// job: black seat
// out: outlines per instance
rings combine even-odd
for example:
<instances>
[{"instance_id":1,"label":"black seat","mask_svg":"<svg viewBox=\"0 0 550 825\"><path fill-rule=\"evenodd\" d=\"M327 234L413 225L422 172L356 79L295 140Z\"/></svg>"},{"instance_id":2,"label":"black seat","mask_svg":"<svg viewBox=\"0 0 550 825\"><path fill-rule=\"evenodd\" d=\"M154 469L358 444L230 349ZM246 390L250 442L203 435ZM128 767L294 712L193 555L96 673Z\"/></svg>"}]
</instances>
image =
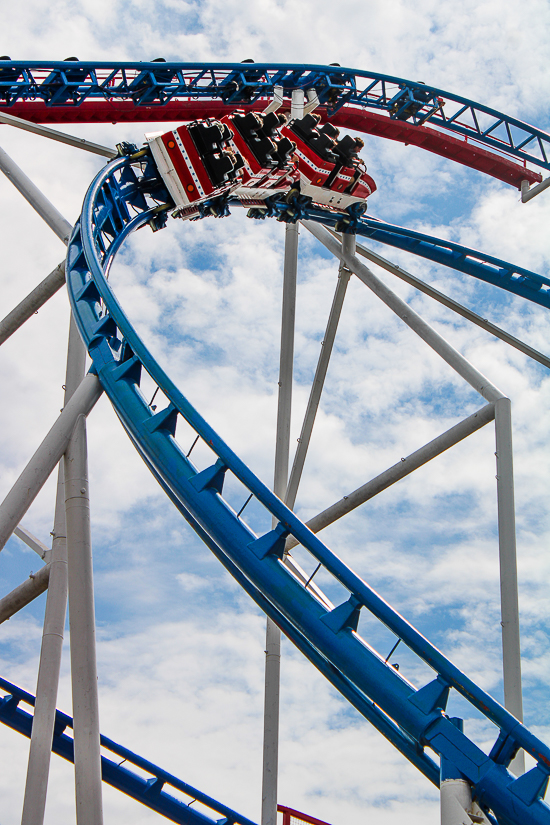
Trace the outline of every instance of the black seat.
<instances>
[{"instance_id":1,"label":"black seat","mask_svg":"<svg viewBox=\"0 0 550 825\"><path fill-rule=\"evenodd\" d=\"M294 120L290 128L296 134L306 142L312 135L313 130L315 129L320 120L320 116L312 113L299 120Z\"/></svg>"},{"instance_id":2,"label":"black seat","mask_svg":"<svg viewBox=\"0 0 550 825\"><path fill-rule=\"evenodd\" d=\"M236 162L236 158L232 158L228 153L223 152L222 154L210 155L204 158L204 165L214 186L220 186L230 180L230 176L235 177L230 173L234 172Z\"/></svg>"},{"instance_id":3,"label":"black seat","mask_svg":"<svg viewBox=\"0 0 550 825\"><path fill-rule=\"evenodd\" d=\"M257 141L250 147L262 167L267 168L271 168L277 165L274 155L277 153L277 147L274 141L268 137L262 136L259 141Z\"/></svg>"},{"instance_id":4,"label":"black seat","mask_svg":"<svg viewBox=\"0 0 550 825\"><path fill-rule=\"evenodd\" d=\"M339 133L340 135L339 129L329 122L326 122L319 130L319 132L335 140L339 139Z\"/></svg>"},{"instance_id":5,"label":"black seat","mask_svg":"<svg viewBox=\"0 0 550 825\"><path fill-rule=\"evenodd\" d=\"M358 158L358 148L356 139L346 134L339 142L335 144L334 152L342 162L344 164L348 166L353 166Z\"/></svg>"},{"instance_id":6,"label":"black seat","mask_svg":"<svg viewBox=\"0 0 550 825\"><path fill-rule=\"evenodd\" d=\"M286 117L283 115L278 115L275 111L263 116L263 123L262 130L264 134L270 137L278 136L277 131L280 127L286 123Z\"/></svg>"},{"instance_id":7,"label":"black seat","mask_svg":"<svg viewBox=\"0 0 550 825\"><path fill-rule=\"evenodd\" d=\"M250 112L244 115L235 114L232 119L233 122L238 131L247 143L253 140L257 139L258 133L261 129L263 124L261 119L255 112Z\"/></svg>"},{"instance_id":8,"label":"black seat","mask_svg":"<svg viewBox=\"0 0 550 825\"><path fill-rule=\"evenodd\" d=\"M276 151L273 156L273 159L277 162L277 167L282 168L290 162L292 156L296 149L296 143L285 137L284 137L278 141L276 145Z\"/></svg>"},{"instance_id":9,"label":"black seat","mask_svg":"<svg viewBox=\"0 0 550 825\"><path fill-rule=\"evenodd\" d=\"M309 144L320 157L331 162L336 162L336 158L334 152L337 142L326 134L320 133L314 133L309 142Z\"/></svg>"},{"instance_id":10,"label":"black seat","mask_svg":"<svg viewBox=\"0 0 550 825\"><path fill-rule=\"evenodd\" d=\"M198 151L203 158L208 155L220 151L227 139L225 136L227 127L224 126L217 121L203 122L195 122L188 127L189 132Z\"/></svg>"}]
</instances>

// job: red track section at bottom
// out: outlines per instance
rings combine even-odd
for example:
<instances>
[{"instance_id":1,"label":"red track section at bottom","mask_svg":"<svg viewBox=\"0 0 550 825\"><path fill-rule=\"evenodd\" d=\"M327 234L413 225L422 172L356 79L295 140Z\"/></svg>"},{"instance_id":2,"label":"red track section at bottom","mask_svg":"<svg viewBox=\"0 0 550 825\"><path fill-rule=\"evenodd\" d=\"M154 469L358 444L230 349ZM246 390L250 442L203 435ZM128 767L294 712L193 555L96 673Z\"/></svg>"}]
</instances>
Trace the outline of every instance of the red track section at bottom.
<instances>
[{"instance_id":1,"label":"red track section at bottom","mask_svg":"<svg viewBox=\"0 0 550 825\"><path fill-rule=\"evenodd\" d=\"M519 189L523 179L531 185L542 181L542 175L507 157L490 151L466 140L449 135L426 125L417 126L356 107L343 107L330 119L336 126L401 142L407 145L414 145L496 178ZM46 106L43 102L21 102L9 107L1 107L0 111L37 123L48 124L59 123L180 122L211 117L220 118L229 112L231 108L218 101L174 101L163 105L137 106L129 101L106 101L87 101L77 107L71 105L55 107ZM261 101L251 106L238 106L243 109L260 111L267 106L267 101ZM318 111L323 121L327 119L327 111L320 107Z\"/></svg>"}]
</instances>

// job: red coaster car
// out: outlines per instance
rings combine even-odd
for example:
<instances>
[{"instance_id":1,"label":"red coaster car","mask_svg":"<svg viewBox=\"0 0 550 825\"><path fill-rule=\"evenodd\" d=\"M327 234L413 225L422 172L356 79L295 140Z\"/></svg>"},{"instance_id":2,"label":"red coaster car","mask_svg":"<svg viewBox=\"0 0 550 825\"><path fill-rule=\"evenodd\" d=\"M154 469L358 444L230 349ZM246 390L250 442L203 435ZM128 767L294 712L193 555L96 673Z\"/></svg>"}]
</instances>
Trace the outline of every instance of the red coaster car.
<instances>
[{"instance_id":1,"label":"red coaster car","mask_svg":"<svg viewBox=\"0 0 550 825\"><path fill-rule=\"evenodd\" d=\"M318 129L320 117L312 114L287 122L285 115L236 111L219 121L205 120L183 125L171 132L146 135L154 160L175 204L174 217L193 218L204 214L203 204L213 214L226 214L225 203L228 196L237 197L246 206L261 207L269 197L299 191L302 196L311 198L314 203L341 212L356 204L366 206L366 198L377 188L358 154L363 145L362 139L348 136L339 139L339 131L330 122Z\"/></svg>"},{"instance_id":2,"label":"red coaster car","mask_svg":"<svg viewBox=\"0 0 550 825\"><path fill-rule=\"evenodd\" d=\"M314 202L331 207L336 210L344 210L353 204L363 202L376 190L376 182L367 174L365 164L359 157L359 152L364 144L361 138L354 138L347 135L339 140L339 130L329 122L318 129L320 117L314 114L309 114L300 120L295 119L281 129L281 133L296 142L296 153L300 176L300 186L301 194L311 197Z\"/></svg>"},{"instance_id":3,"label":"red coaster car","mask_svg":"<svg viewBox=\"0 0 550 825\"><path fill-rule=\"evenodd\" d=\"M174 217L191 217L200 213L199 204L229 193L239 186L244 163L242 157L232 151L228 144L232 134L228 127L218 121L206 120L183 125L172 131L165 133L154 133L145 136L157 166L176 207Z\"/></svg>"},{"instance_id":4,"label":"red coaster car","mask_svg":"<svg viewBox=\"0 0 550 825\"><path fill-rule=\"evenodd\" d=\"M241 183L234 193L245 206L261 205L266 198L278 193L286 193L299 181L299 174L295 157L296 142L280 134L280 129L286 122L286 117L275 113L262 114L251 112L236 111L221 120L233 134L231 146L243 159L244 164L241 177Z\"/></svg>"}]
</instances>

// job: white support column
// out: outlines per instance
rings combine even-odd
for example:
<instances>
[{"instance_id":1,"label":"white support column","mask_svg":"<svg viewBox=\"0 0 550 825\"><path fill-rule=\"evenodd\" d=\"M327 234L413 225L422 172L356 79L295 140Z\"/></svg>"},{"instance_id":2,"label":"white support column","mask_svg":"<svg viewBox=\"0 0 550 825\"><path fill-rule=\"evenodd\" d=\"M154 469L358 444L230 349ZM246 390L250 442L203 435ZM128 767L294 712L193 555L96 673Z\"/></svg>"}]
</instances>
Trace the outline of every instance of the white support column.
<instances>
[{"instance_id":1,"label":"white support column","mask_svg":"<svg viewBox=\"0 0 550 825\"><path fill-rule=\"evenodd\" d=\"M22 119L9 114L0 112L0 122L59 142L111 159L117 156L116 150L86 140L66 133L60 132L51 128Z\"/></svg>"},{"instance_id":2,"label":"white support column","mask_svg":"<svg viewBox=\"0 0 550 825\"><path fill-rule=\"evenodd\" d=\"M364 484L305 523L312 532L317 533L405 477L481 428L494 419L494 404L485 406L414 452L403 458L399 462ZM292 549L299 542L291 535L286 542L286 550Z\"/></svg>"},{"instance_id":3,"label":"white support column","mask_svg":"<svg viewBox=\"0 0 550 825\"><path fill-rule=\"evenodd\" d=\"M63 466L60 462L52 547L52 559L49 565L49 582L36 693L36 698L29 754L25 793L21 822L22 825L42 825L44 818L53 734L65 620L67 595L67 573L64 504L64 489Z\"/></svg>"},{"instance_id":4,"label":"white support column","mask_svg":"<svg viewBox=\"0 0 550 825\"><path fill-rule=\"evenodd\" d=\"M302 119L304 116L305 94L303 89L295 89L292 91L291 106L291 119Z\"/></svg>"},{"instance_id":5,"label":"white support column","mask_svg":"<svg viewBox=\"0 0 550 825\"><path fill-rule=\"evenodd\" d=\"M495 419L499 548L503 663L504 705L519 721L523 719L520 637L517 572L512 434L511 409L510 398L501 398L495 405ZM518 775L524 772L524 754L521 750L510 765L511 769Z\"/></svg>"},{"instance_id":6,"label":"white support column","mask_svg":"<svg viewBox=\"0 0 550 825\"><path fill-rule=\"evenodd\" d=\"M24 801L21 825L42 825L44 819L58 688L66 614L68 583L65 504L64 466L63 461L59 463L58 481L49 576L49 582L36 693L36 699L31 739ZM69 401L84 377L86 350L78 332L74 319L71 314L66 373L65 404Z\"/></svg>"},{"instance_id":7,"label":"white support column","mask_svg":"<svg viewBox=\"0 0 550 825\"><path fill-rule=\"evenodd\" d=\"M0 624L5 621L39 596L48 588L50 568L50 564L45 564L38 572L33 574L21 584L14 589L0 600Z\"/></svg>"},{"instance_id":8,"label":"white support column","mask_svg":"<svg viewBox=\"0 0 550 825\"><path fill-rule=\"evenodd\" d=\"M0 323L0 345L6 340L60 289L65 284L65 262L63 261L16 306Z\"/></svg>"},{"instance_id":9,"label":"white support column","mask_svg":"<svg viewBox=\"0 0 550 825\"><path fill-rule=\"evenodd\" d=\"M263 763L261 825L276 825L277 815L279 725L280 699L280 670L281 632L279 627L267 616L266 628L264 718Z\"/></svg>"},{"instance_id":10,"label":"white support column","mask_svg":"<svg viewBox=\"0 0 550 825\"><path fill-rule=\"evenodd\" d=\"M22 519L35 498L66 450L78 416L82 414L87 415L96 403L102 392L98 377L90 373L84 379L17 480L0 506L0 549L2 549L16 527Z\"/></svg>"},{"instance_id":11,"label":"white support column","mask_svg":"<svg viewBox=\"0 0 550 825\"><path fill-rule=\"evenodd\" d=\"M67 545L68 555L69 600L71 667L74 727L74 749L77 825L99 825L103 824L98 694L95 640L95 619L90 521L89 490L87 464L86 419L82 414L78 419L64 458Z\"/></svg>"},{"instance_id":12,"label":"white support column","mask_svg":"<svg viewBox=\"0 0 550 825\"><path fill-rule=\"evenodd\" d=\"M8 155L4 150L0 149L0 169L63 242L67 245L72 229L72 225L68 222Z\"/></svg>"},{"instance_id":13,"label":"white support column","mask_svg":"<svg viewBox=\"0 0 550 825\"><path fill-rule=\"evenodd\" d=\"M530 188L529 181L525 180L521 181L521 200L524 204L546 189L550 186L550 177Z\"/></svg>"},{"instance_id":14,"label":"white support column","mask_svg":"<svg viewBox=\"0 0 550 825\"><path fill-rule=\"evenodd\" d=\"M296 299L297 266L299 229L297 224L286 224L281 336L280 364L276 440L274 480L274 492L283 501L285 496L288 478L292 392Z\"/></svg>"},{"instance_id":15,"label":"white support column","mask_svg":"<svg viewBox=\"0 0 550 825\"><path fill-rule=\"evenodd\" d=\"M294 346L295 312L298 245L298 225L287 223L285 235L284 279L283 288L281 342L274 482L274 492L279 498L284 499L288 477ZM276 825L277 815L278 764L279 721L280 665L281 631L271 619L267 617L264 716L262 799L261 825Z\"/></svg>"},{"instance_id":16,"label":"white support column","mask_svg":"<svg viewBox=\"0 0 550 825\"><path fill-rule=\"evenodd\" d=\"M337 285L324 337L321 346L321 351L313 382L301 432L287 488L285 502L289 508L293 509L308 449L330 359L343 304L351 272L341 263L339 269ZM342 238L343 248L350 254L354 254L356 235L344 234Z\"/></svg>"},{"instance_id":17,"label":"white support column","mask_svg":"<svg viewBox=\"0 0 550 825\"><path fill-rule=\"evenodd\" d=\"M305 225L333 254L343 260L358 277L421 338L435 351L466 381L488 401L495 404L499 541L503 649L503 668L506 708L522 722L521 671L515 530L511 418L510 400L414 311L354 256L345 253L328 231L308 220ZM523 772L524 753L520 752L510 766L518 774Z\"/></svg>"}]
</instances>

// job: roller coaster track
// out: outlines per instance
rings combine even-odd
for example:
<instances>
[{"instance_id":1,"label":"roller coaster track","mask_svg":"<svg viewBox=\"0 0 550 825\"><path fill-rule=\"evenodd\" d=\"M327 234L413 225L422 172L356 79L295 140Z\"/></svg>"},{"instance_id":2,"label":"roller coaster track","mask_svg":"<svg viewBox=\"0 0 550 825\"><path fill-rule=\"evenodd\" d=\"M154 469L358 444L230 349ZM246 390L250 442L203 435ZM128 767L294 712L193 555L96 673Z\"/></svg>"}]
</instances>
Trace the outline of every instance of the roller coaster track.
<instances>
[{"instance_id":1,"label":"roller coaster track","mask_svg":"<svg viewBox=\"0 0 550 825\"><path fill-rule=\"evenodd\" d=\"M122 156L109 163L93 180L68 246L66 276L73 313L100 380L131 440L176 507L245 590L346 698L436 785L439 768L425 750L427 746L451 763L470 781L477 801L499 825L550 825L550 810L542 800L550 772L550 749L463 673L326 547L246 466L201 416L156 362L125 315L107 279L114 257L131 232L147 224L160 229L164 212L162 185L149 161ZM419 250L430 245L453 267L485 272L505 287L545 305L548 280L450 243L443 247L429 238L368 219L357 219L354 229L360 234L390 233ZM435 678L419 690L357 634L360 612L366 608L432 669ZM292 536L348 591L348 598L336 607L297 577L285 563L285 541ZM452 688L498 728L495 744L487 756L444 712ZM224 481L231 474L276 518L276 528L259 536L223 497ZM175 440L178 419L184 419L213 454L212 465L199 472ZM154 413L140 390L140 380L146 372L168 400L162 410ZM519 746L536 759L536 767L517 779L506 769ZM333 226L339 217L307 205L302 207L299 217Z\"/></svg>"},{"instance_id":2,"label":"roller coaster track","mask_svg":"<svg viewBox=\"0 0 550 825\"><path fill-rule=\"evenodd\" d=\"M324 545L238 458L192 406L155 361L125 315L107 279L115 255L132 232L147 224L158 230L165 224L167 196L151 162L122 156L109 163L94 179L68 246L66 277L73 312L101 383L134 445L175 506L235 579L342 695L435 785L439 785L440 769L426 748L453 764L468 781L490 821L499 825L550 825L550 808L542 801L550 773L550 749L465 675ZM419 83L339 67L248 64L105 63L1 61L0 66L0 109L35 122L183 120L222 115L230 107L263 109L280 86L287 100L295 87L316 91L322 116L341 126L420 146L519 187L522 180L541 181L541 175L526 167L527 162L550 170L550 135L471 101ZM274 203L270 214L283 220L307 219L400 248L478 278L545 307L550 307L550 279L466 247L363 216L342 227L340 216L300 203L290 218L288 204ZM172 786L222 815L225 822L252 825L248 820L103 736L102 746L150 775L148 780L103 755L103 779L176 823L211 825L215 821L174 798L163 788ZM356 633L361 610L368 610L434 671L434 679L419 690ZM348 592L347 600L335 607L316 589L307 586L285 562L284 547L289 536L304 547ZM453 689L497 728L495 743L487 756L444 712ZM223 497L225 479L232 474L277 521L276 528L259 537ZM6 695L0 701L0 721L29 736L33 717L18 707L21 702L32 705L35 697L0 679ZM183 418L213 453L212 466L199 472L175 440L177 424ZM71 718L58 712L52 750L72 760ZM139 389L146 372L168 400L163 410L154 412ZM520 746L536 760L536 767L517 779L506 769Z\"/></svg>"},{"instance_id":3,"label":"roller coaster track","mask_svg":"<svg viewBox=\"0 0 550 825\"><path fill-rule=\"evenodd\" d=\"M104 736L101 736L101 747L116 759L101 755L102 780L172 821L185 825L255 825L251 821L153 764ZM0 689L6 692L0 700L0 720L7 726L30 738L33 718L31 714L18 706L22 703L34 707L35 697L5 680L0 678ZM57 710L55 721L52 751L68 761L74 762L74 740L68 733L73 727L73 718ZM219 816L214 818L191 808L192 802L198 802ZM183 801L172 795L174 791L185 796L190 801ZM172 789L172 794L168 793L167 788ZM142 775L145 771L147 778Z\"/></svg>"},{"instance_id":4,"label":"roller coaster track","mask_svg":"<svg viewBox=\"0 0 550 825\"><path fill-rule=\"evenodd\" d=\"M221 115L229 107L264 108L279 87L288 104L293 89L300 88L317 95L322 116L329 117L337 125L415 145L484 172L519 188L523 179L535 184L542 180L541 174L527 167L528 163L550 171L550 135L519 120L468 99L425 84L387 75L331 66L248 63L235 64L147 63L119 63L67 61L49 62L6 61L0 62L0 109L35 122L179 120Z\"/></svg>"}]
</instances>

